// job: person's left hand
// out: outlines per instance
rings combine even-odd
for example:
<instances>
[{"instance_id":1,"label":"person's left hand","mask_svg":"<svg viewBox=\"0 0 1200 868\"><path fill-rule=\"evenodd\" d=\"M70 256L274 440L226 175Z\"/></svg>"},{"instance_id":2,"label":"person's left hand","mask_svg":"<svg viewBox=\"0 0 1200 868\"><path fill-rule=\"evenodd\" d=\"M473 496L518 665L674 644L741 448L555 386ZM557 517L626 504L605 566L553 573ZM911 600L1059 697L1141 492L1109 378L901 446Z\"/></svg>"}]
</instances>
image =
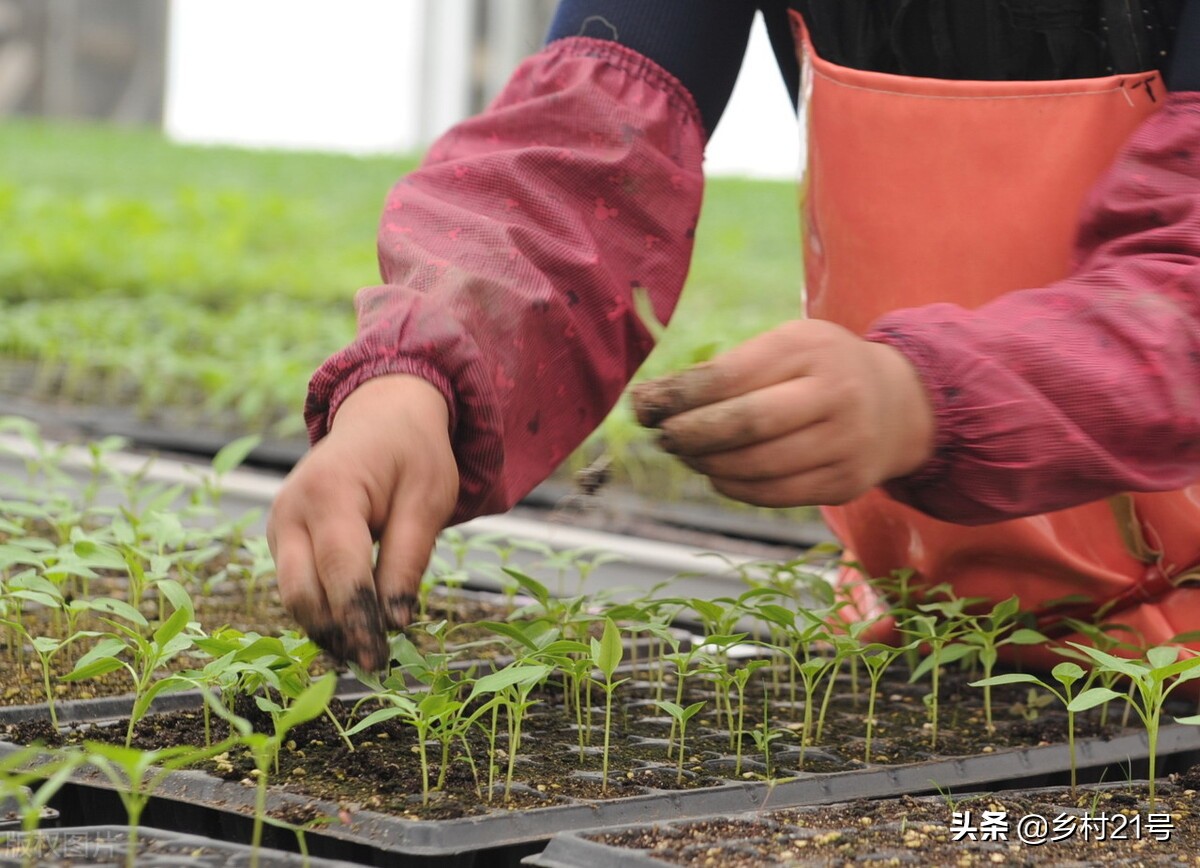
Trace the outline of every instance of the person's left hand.
<instances>
[{"instance_id":1,"label":"person's left hand","mask_svg":"<svg viewBox=\"0 0 1200 868\"><path fill-rule=\"evenodd\" d=\"M884 481L914 472L931 457L935 425L931 404L913 366L902 353L887 345L865 341L847 330L824 320L792 321L756 337L704 364L638 385L633 391L634 408L641 424L661 428L660 445L697 472L707 475L718 492L742 502L771 507L845 503Z\"/></svg>"}]
</instances>

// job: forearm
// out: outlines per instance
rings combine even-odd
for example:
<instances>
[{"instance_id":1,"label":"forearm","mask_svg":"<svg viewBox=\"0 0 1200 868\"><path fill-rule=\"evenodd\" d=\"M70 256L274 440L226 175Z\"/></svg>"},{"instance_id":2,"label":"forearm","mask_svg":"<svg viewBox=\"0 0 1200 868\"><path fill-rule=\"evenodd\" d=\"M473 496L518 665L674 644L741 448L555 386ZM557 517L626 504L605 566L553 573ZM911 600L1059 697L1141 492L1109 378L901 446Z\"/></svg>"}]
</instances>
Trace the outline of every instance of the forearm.
<instances>
[{"instance_id":1,"label":"forearm","mask_svg":"<svg viewBox=\"0 0 1200 868\"><path fill-rule=\"evenodd\" d=\"M462 485L454 521L507 508L543 478L599 423L654 343L632 307L634 287L644 287L660 320L669 318L686 275L702 187L701 163L704 135L694 103L674 78L640 55L606 41L566 38L526 62L486 113L458 125L432 147L423 166L394 187L381 223L378 248L385 284L358 295L359 333L355 342L323 365L313 379L306 411L311 439L323 437L341 401L362 382L385 373L415 373L437 386L447 401Z\"/></svg>"},{"instance_id":2,"label":"forearm","mask_svg":"<svg viewBox=\"0 0 1200 868\"><path fill-rule=\"evenodd\" d=\"M867 337L893 345L913 362L933 403L937 426L934 458L918 471L886 486L891 495L935 516L960 523L981 523L1062 508L1128 490L1163 490L1180 487L1200 477L1200 139L1200 95L1173 94L1164 108L1141 127L1089 198L1081 233L1076 273L1053 286L1011 293L973 312L946 304L896 312L879 320Z\"/></svg>"}]
</instances>

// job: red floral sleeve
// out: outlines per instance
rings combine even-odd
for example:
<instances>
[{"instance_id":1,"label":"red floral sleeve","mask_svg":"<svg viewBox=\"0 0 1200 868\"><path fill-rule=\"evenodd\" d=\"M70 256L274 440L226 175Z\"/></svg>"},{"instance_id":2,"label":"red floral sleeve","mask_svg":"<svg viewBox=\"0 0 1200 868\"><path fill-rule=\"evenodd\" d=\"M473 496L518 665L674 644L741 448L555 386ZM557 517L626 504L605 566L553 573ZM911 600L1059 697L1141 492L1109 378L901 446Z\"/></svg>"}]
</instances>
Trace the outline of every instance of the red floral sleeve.
<instances>
[{"instance_id":1,"label":"red floral sleeve","mask_svg":"<svg viewBox=\"0 0 1200 868\"><path fill-rule=\"evenodd\" d=\"M433 146L422 166L395 186L387 202L378 238L383 285L362 290L357 299L359 326L355 342L328 360L313 377L305 410L311 440L323 438L343 398L369 378L392 373L418 374L441 390L451 411L451 433L461 475L460 499L453 521L506 509L544 478L603 418L654 343L633 309L633 289L644 286L660 321L670 317L686 276L701 196L704 134L695 105L681 85L653 62L613 42L576 37L558 41L523 64L487 111L454 127Z\"/></svg>"},{"instance_id":2,"label":"red floral sleeve","mask_svg":"<svg viewBox=\"0 0 1200 868\"><path fill-rule=\"evenodd\" d=\"M1178 489L1200 477L1200 94L1177 93L1133 135L1114 165L1089 196L1077 248L1077 270L1069 278L1048 287L1011 293L973 312L947 303L899 311L878 319L868 337L895 346L915 364L935 406L938 433L934 458L915 474L885 486L890 495L933 516L963 524L975 524L1055 510L1122 492Z\"/></svg>"}]
</instances>

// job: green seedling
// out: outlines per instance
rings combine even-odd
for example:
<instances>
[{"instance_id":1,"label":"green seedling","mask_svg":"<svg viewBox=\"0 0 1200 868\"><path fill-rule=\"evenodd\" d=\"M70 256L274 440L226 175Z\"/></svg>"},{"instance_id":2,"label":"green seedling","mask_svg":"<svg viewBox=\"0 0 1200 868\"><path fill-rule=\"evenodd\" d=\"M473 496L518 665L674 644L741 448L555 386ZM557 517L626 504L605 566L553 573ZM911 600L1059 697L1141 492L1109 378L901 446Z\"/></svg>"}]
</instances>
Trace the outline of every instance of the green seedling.
<instances>
[{"instance_id":1,"label":"green seedling","mask_svg":"<svg viewBox=\"0 0 1200 868\"><path fill-rule=\"evenodd\" d=\"M240 579L244 600L244 611L248 614L252 613L261 601L262 594L260 590L269 580L275 577L275 567L265 537L252 537L244 541L244 546L250 560L248 564L234 563L225 569L228 573ZM187 564L188 567L194 570L194 564ZM213 547L217 552L223 547Z\"/></svg>"},{"instance_id":2,"label":"green seedling","mask_svg":"<svg viewBox=\"0 0 1200 868\"><path fill-rule=\"evenodd\" d=\"M99 769L113 784L126 810L128 823L128 843L126 855L126 868L134 868L137 862L138 848L138 831L141 816L153 793L166 777L175 771L198 763L227 749L227 743L206 748L196 748L188 746L173 747L150 751L143 751L124 746L88 740L85 744L85 761Z\"/></svg>"},{"instance_id":3,"label":"green seedling","mask_svg":"<svg viewBox=\"0 0 1200 868\"><path fill-rule=\"evenodd\" d=\"M623 658L623 647L620 636L620 632L613 620L610 618L605 620L605 626L601 639L591 638L591 661L605 678L601 685L606 697L602 770L602 792L607 794L612 702L613 694L617 686L624 683L629 679L615 679L615 673Z\"/></svg>"},{"instance_id":4,"label":"green seedling","mask_svg":"<svg viewBox=\"0 0 1200 868\"><path fill-rule=\"evenodd\" d=\"M51 674L54 664L54 658L73 643L81 639L95 637L101 634L95 631L78 631L64 639L59 640L46 636L39 636L32 638L31 644L39 660L42 673L43 685L51 726L57 729L58 723L54 691L51 682Z\"/></svg>"},{"instance_id":5,"label":"green seedling","mask_svg":"<svg viewBox=\"0 0 1200 868\"><path fill-rule=\"evenodd\" d=\"M856 672L857 662L861 656L862 646L859 637L868 625L864 624L849 625L849 632L844 633L839 629L829 633L829 640L832 646L832 662L828 673L825 677L825 688L817 717L814 739L819 744L822 740L827 713L842 667L848 659L852 664L852 672ZM851 688L857 701L856 674L852 680L856 685Z\"/></svg>"},{"instance_id":6,"label":"green seedling","mask_svg":"<svg viewBox=\"0 0 1200 868\"><path fill-rule=\"evenodd\" d=\"M70 484L70 477L61 470L61 465L66 456L68 448L67 444L51 444L44 440L37 425L28 419L16 416L0 416L0 433L11 433L20 437L28 447L28 451L0 445L0 450L23 459L30 482L42 475L47 481L57 484Z\"/></svg>"},{"instance_id":7,"label":"green seedling","mask_svg":"<svg viewBox=\"0 0 1200 868\"><path fill-rule=\"evenodd\" d=\"M68 606L51 583L28 571L9 580L0 603L0 623L4 623L14 641L31 647L38 658L41 670L44 693L52 726L58 727L54 692L51 682L55 658L79 640L93 638L101 634L94 631L75 630L75 622L79 611L89 607L87 601L73 601L69 607L74 616L68 623L69 634L61 639L32 632L32 625L26 622L24 608L29 603L54 611L61 611ZM115 605L125 605L115 601L108 601Z\"/></svg>"},{"instance_id":8,"label":"green seedling","mask_svg":"<svg viewBox=\"0 0 1200 868\"><path fill-rule=\"evenodd\" d=\"M200 475L201 486L199 490L208 506L214 509L218 508L224 492L225 478L249 457L250 453L262 443L262 437L258 435L248 435L237 439L223 446L213 457L209 472Z\"/></svg>"},{"instance_id":9,"label":"green seedling","mask_svg":"<svg viewBox=\"0 0 1200 868\"><path fill-rule=\"evenodd\" d=\"M631 644L628 664L631 678L636 679L640 677L641 663L637 637L643 634L661 645L666 642L666 638L670 631L669 621L661 618L647 606L632 602L615 604L608 607L605 613L607 617L622 625L622 630L635 640Z\"/></svg>"},{"instance_id":10,"label":"green seedling","mask_svg":"<svg viewBox=\"0 0 1200 868\"><path fill-rule=\"evenodd\" d=\"M585 557L582 551L574 559L572 564L578 577L576 594L583 594L585 586L593 572L600 567L612 563L619 563L625 560L622 556L608 552L593 554L589 557Z\"/></svg>"},{"instance_id":11,"label":"green seedling","mask_svg":"<svg viewBox=\"0 0 1200 868\"><path fill-rule=\"evenodd\" d=\"M126 437L112 435L86 443L90 461L88 468L89 472L89 480L83 492L83 502L86 507L94 503L102 486L108 481L121 478L119 473L110 466L107 460L108 456L126 448L130 442Z\"/></svg>"},{"instance_id":12,"label":"green seedling","mask_svg":"<svg viewBox=\"0 0 1200 868\"><path fill-rule=\"evenodd\" d=\"M968 616L960 637L961 641L978 649L978 657L984 677L975 683L983 685L986 728L989 735L995 733L990 682L1000 650L1005 645L1023 645L1046 644L1048 638L1036 630L1018 626L1020 600L1014 596L996 604L989 613L979 616Z\"/></svg>"},{"instance_id":13,"label":"green seedling","mask_svg":"<svg viewBox=\"0 0 1200 868\"><path fill-rule=\"evenodd\" d=\"M472 716L471 721L479 720L486 712L491 714L490 727L484 727L489 743L489 767L488 800L492 799L497 762L498 714L501 707L505 707L509 728L509 762L504 793L507 799L511 786L511 781L519 739L519 725L516 729L518 744L513 745L513 714L523 714L527 707L528 693L548 676L552 668L541 664L515 663L480 678L474 684L467 701L468 707L488 697Z\"/></svg>"},{"instance_id":14,"label":"green seedling","mask_svg":"<svg viewBox=\"0 0 1200 868\"><path fill-rule=\"evenodd\" d=\"M530 664L522 660L516 660L512 665L515 672L502 680L508 682L494 692L505 708L508 728L508 760L505 778L504 797L507 801L510 795L516 760L521 747L522 725L525 714L536 703L529 698L532 691L548 677L552 670L550 666L542 664ZM489 690L494 686L485 679L480 679Z\"/></svg>"},{"instance_id":15,"label":"green seedling","mask_svg":"<svg viewBox=\"0 0 1200 868\"><path fill-rule=\"evenodd\" d=\"M714 717L717 727L724 725L733 736L734 717L731 690L733 682L732 667L730 656L731 649L744 644L749 634L744 633L709 636L700 648L703 653L697 672L714 680L716 687L716 693L714 705Z\"/></svg>"},{"instance_id":16,"label":"green seedling","mask_svg":"<svg viewBox=\"0 0 1200 868\"><path fill-rule=\"evenodd\" d=\"M582 547L582 548L548 551L539 563L540 566L553 568L556 572L559 595L565 594L566 574L574 569L578 577L577 595L582 592L582 584L594 569L606 563L619 560L620 557L610 553L596 553L592 548ZM588 554L592 556L591 560L587 559Z\"/></svg>"},{"instance_id":17,"label":"green seedling","mask_svg":"<svg viewBox=\"0 0 1200 868\"><path fill-rule=\"evenodd\" d=\"M59 750L48 756L37 746L23 748L0 759L0 797L11 798L17 804L26 845L22 857L22 868L28 868L41 863L38 857L44 855L39 850L35 834L50 802L70 780L75 771L86 761L85 753L78 750Z\"/></svg>"},{"instance_id":18,"label":"green seedling","mask_svg":"<svg viewBox=\"0 0 1200 868\"><path fill-rule=\"evenodd\" d=\"M277 722L294 701L310 689L312 664L320 654L320 648L310 640L291 631L285 631L278 637L263 637L254 633L242 634L238 631L228 629L220 632L219 638L199 639L197 645L202 649L221 654L220 660L228 662L218 665L217 677L225 698L232 708L231 693L253 696L257 706ZM337 716L327 706L323 712L348 749L353 752L354 746Z\"/></svg>"},{"instance_id":19,"label":"green seedling","mask_svg":"<svg viewBox=\"0 0 1200 868\"><path fill-rule=\"evenodd\" d=\"M885 673L899 657L911 650L912 643L898 647L894 647L879 643L873 643L863 648L862 663L866 667L869 684L868 704L865 719L866 732L864 750L864 763L870 763L875 722L875 707L880 683Z\"/></svg>"},{"instance_id":20,"label":"green seedling","mask_svg":"<svg viewBox=\"0 0 1200 868\"><path fill-rule=\"evenodd\" d=\"M764 690L763 699L763 713L760 727L750 731L757 749L762 752L766 779L773 781L774 777L771 755L771 743L784 737L786 731L771 727L769 720L769 704L766 692Z\"/></svg>"},{"instance_id":21,"label":"green seedling","mask_svg":"<svg viewBox=\"0 0 1200 868\"><path fill-rule=\"evenodd\" d=\"M266 801L268 777L290 732L297 727L326 713L337 683L336 675L329 673L312 683L277 717L272 718L274 733L270 735L255 732L250 722L232 712L208 692L204 694L205 700L216 714L229 723L236 734L230 741L249 750L256 766L256 799L252 842L253 852L250 868L257 868L263 828L266 815ZM224 742L205 751L207 756L214 756L231 742Z\"/></svg>"},{"instance_id":22,"label":"green seedling","mask_svg":"<svg viewBox=\"0 0 1200 868\"><path fill-rule=\"evenodd\" d=\"M1039 692L1035 687L1031 687L1027 690L1025 700L1013 702L1009 709L1009 713L1014 716L1018 716L1027 721L1031 722L1039 719L1042 709L1047 707L1053 703L1054 697Z\"/></svg>"},{"instance_id":23,"label":"green seedling","mask_svg":"<svg viewBox=\"0 0 1200 868\"><path fill-rule=\"evenodd\" d=\"M1075 619L1065 619L1064 623L1075 633L1083 637L1088 645L1107 653L1125 657L1140 656L1144 653L1144 647L1120 640L1116 634L1123 633L1133 634L1132 629L1123 625L1112 623L1093 624ZM1055 651L1060 655L1084 664L1089 671L1085 689L1095 683L1110 689L1115 689L1122 676L1118 671L1094 666L1093 659L1072 647L1056 647ZM1100 707L1099 727L1107 727L1110 702L1103 702ZM1128 725L1128 719L1131 709L1127 703L1121 722L1122 729Z\"/></svg>"},{"instance_id":24,"label":"green seedling","mask_svg":"<svg viewBox=\"0 0 1200 868\"><path fill-rule=\"evenodd\" d=\"M664 660L674 664L676 672L676 695L673 707L682 707L687 679L702 672L707 669L706 656L709 648L723 648L741 641L745 638L747 634L738 634L734 636L710 636L684 650L662 655ZM668 736L668 759L671 755L674 737L679 718L672 714L672 729ZM662 700L656 700L660 705Z\"/></svg>"},{"instance_id":25,"label":"green seedling","mask_svg":"<svg viewBox=\"0 0 1200 868\"><path fill-rule=\"evenodd\" d=\"M818 690L823 680L832 677L840 658L815 651L820 646L836 646L829 625L832 613L830 609L811 610L803 608L793 612L772 604L762 604L756 611L764 619L785 629L789 648L781 650L790 663L791 700L793 707L796 703L795 683L798 678L804 690L801 739L800 767L803 768L805 749L815 741L814 714ZM842 645L843 654L848 646Z\"/></svg>"},{"instance_id":26,"label":"green seedling","mask_svg":"<svg viewBox=\"0 0 1200 868\"><path fill-rule=\"evenodd\" d=\"M1142 661L1120 658L1097 649L1075 643L1067 643L1093 660L1097 668L1114 670L1131 681L1131 691L1124 695L1106 687L1093 687L1078 694L1069 706L1073 711L1082 711L1116 698L1123 698L1143 722L1148 739L1149 768L1148 772L1150 809L1154 811L1156 799L1156 762L1160 723L1165 704L1171 693L1182 684L1200 678L1200 654L1179 659L1181 649L1177 646L1161 646L1149 649ZM1179 719L1182 722L1200 724L1200 716Z\"/></svg>"},{"instance_id":27,"label":"green seedling","mask_svg":"<svg viewBox=\"0 0 1200 868\"><path fill-rule=\"evenodd\" d=\"M789 662L789 700L793 707L797 704L797 679L801 674L799 661L811 659L814 647L830 641L830 632L826 617L829 610L792 609L769 603L761 603L754 610L754 614L780 631L780 639L775 645L775 650ZM811 666L807 671L809 682L805 689L811 690L815 688L819 673ZM811 735L812 708L811 697L806 697L805 712L809 721L807 734Z\"/></svg>"},{"instance_id":28,"label":"green seedling","mask_svg":"<svg viewBox=\"0 0 1200 868\"><path fill-rule=\"evenodd\" d=\"M701 711L706 703L702 701L694 703L685 708L673 702L662 700L655 703L661 710L667 713L678 727L677 785L682 785L683 779L683 766L685 755L686 727L688 722Z\"/></svg>"},{"instance_id":29,"label":"green seedling","mask_svg":"<svg viewBox=\"0 0 1200 868\"><path fill-rule=\"evenodd\" d=\"M542 620L556 628L563 637L587 642L591 625L604 617L592 611L597 601L596 597L589 598L582 595L570 598L562 598L552 595L544 585L517 570L505 568L504 572L517 582L520 588L532 597L535 602L512 613L509 617L511 623L523 618Z\"/></svg>"},{"instance_id":30,"label":"green seedling","mask_svg":"<svg viewBox=\"0 0 1200 868\"><path fill-rule=\"evenodd\" d=\"M915 682L928 672L931 678L931 691L924 698L929 714L931 748L936 749L938 736L940 670L943 665L963 658L974 650L971 646L963 644L952 644L961 634L964 624L961 615L962 606L965 601L957 600L947 603L925 604L918 606L919 610L936 612L939 617L926 614L915 614L907 621L903 631L913 637L914 645L929 645L929 653L914 669L909 680Z\"/></svg>"},{"instance_id":31,"label":"green seedling","mask_svg":"<svg viewBox=\"0 0 1200 868\"><path fill-rule=\"evenodd\" d=\"M746 700L745 693L748 682L754 673L770 665L766 660L754 660L748 662L740 668L733 671L733 684L737 693L738 701L736 732L731 729L731 733L735 754L735 776L740 776L742 767L744 726Z\"/></svg>"},{"instance_id":32,"label":"green seedling","mask_svg":"<svg viewBox=\"0 0 1200 868\"><path fill-rule=\"evenodd\" d=\"M193 646L196 637L188 629L192 622L193 610L190 598L185 590L176 583L164 581L160 585L160 591L169 597L175 609L169 618L161 623L147 639L139 629L114 620L104 619L114 630L107 634L88 652L80 657L73 670L61 680L71 682L98 678L122 668L129 673L133 681L135 698L127 728L125 747L131 747L135 726L145 715L156 697L170 691L182 689L190 684L186 679L171 676L156 679L160 669L172 659Z\"/></svg>"},{"instance_id":33,"label":"green seedling","mask_svg":"<svg viewBox=\"0 0 1200 868\"><path fill-rule=\"evenodd\" d=\"M1062 689L1058 690L1038 677L1025 673L1008 673L971 682L971 686L988 688L1008 684L1032 684L1042 687L1059 700L1066 709L1068 725L1068 745L1071 769L1071 791L1075 793L1077 778L1077 769L1075 739L1075 714L1083 708L1074 703L1074 687L1085 675L1084 669L1074 662L1067 661L1057 664L1051 671L1051 677L1061 685ZM1085 706L1090 709L1098 702Z\"/></svg>"},{"instance_id":34,"label":"green seedling","mask_svg":"<svg viewBox=\"0 0 1200 868\"><path fill-rule=\"evenodd\" d=\"M431 789L427 745L429 739L434 738L442 745L443 751L437 788L441 787L448 764L449 744L461 732L460 719L464 703L456 698L459 686L447 677L441 679L420 696L392 690L372 695L370 699L386 702L389 706L371 713L357 724L346 731L347 736L353 736L371 727L398 717L412 725L415 730L422 777L422 803L427 805Z\"/></svg>"}]
</instances>

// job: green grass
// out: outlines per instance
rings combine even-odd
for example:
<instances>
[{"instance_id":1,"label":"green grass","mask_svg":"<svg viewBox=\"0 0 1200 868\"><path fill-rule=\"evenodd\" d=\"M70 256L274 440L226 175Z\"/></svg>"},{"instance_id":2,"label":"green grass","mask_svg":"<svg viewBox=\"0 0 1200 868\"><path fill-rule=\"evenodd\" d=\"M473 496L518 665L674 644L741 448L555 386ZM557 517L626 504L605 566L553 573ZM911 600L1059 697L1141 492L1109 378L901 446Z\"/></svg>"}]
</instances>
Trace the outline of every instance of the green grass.
<instances>
[{"instance_id":1,"label":"green grass","mask_svg":"<svg viewBox=\"0 0 1200 868\"><path fill-rule=\"evenodd\" d=\"M183 412L195 425L295 434L308 378L318 363L353 337L353 292L378 281L374 244L378 214L391 183L415 165L416 158L357 157L178 146L150 131L6 120L0 133L0 357L36 363L21 388L82 401L129 404L146 414ZM658 374L709 356L798 313L801 283L794 187L786 183L714 180L708 186L689 283L669 331L640 374ZM619 450L637 434L623 405L603 429Z\"/></svg>"}]
</instances>

